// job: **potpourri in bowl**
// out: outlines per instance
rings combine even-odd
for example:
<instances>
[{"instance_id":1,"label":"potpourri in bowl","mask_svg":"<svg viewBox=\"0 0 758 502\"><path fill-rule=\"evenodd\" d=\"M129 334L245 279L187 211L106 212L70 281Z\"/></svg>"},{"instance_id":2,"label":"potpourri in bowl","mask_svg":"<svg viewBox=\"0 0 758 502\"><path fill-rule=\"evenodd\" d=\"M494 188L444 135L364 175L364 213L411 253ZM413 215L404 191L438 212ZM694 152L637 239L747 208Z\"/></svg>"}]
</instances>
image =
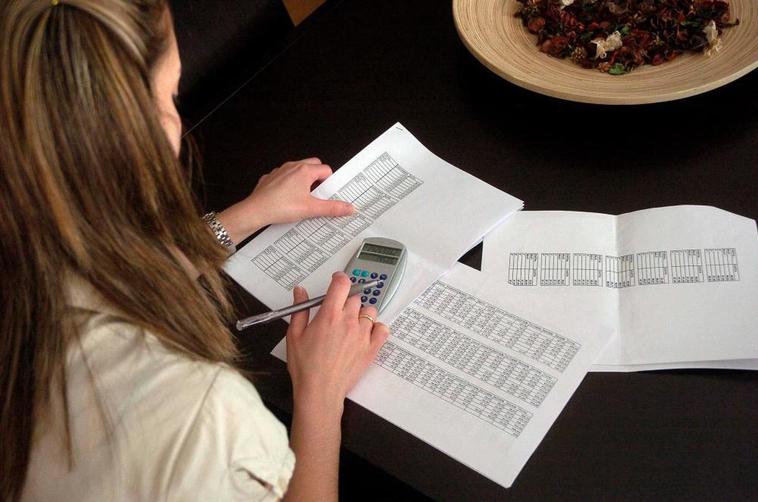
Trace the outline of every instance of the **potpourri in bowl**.
<instances>
[{"instance_id":1,"label":"potpourri in bowl","mask_svg":"<svg viewBox=\"0 0 758 502\"><path fill-rule=\"evenodd\" d=\"M614 75L623 75L644 64L661 65L689 51L714 56L720 49L722 32L739 24L739 20L731 21L728 1L722 0L514 0L522 5L516 16L521 19L528 31L537 36L537 44L542 52L558 58L568 58L584 68L595 69Z\"/></svg>"},{"instance_id":2,"label":"potpourri in bowl","mask_svg":"<svg viewBox=\"0 0 758 502\"><path fill-rule=\"evenodd\" d=\"M462 42L475 58L490 70L507 81L529 90L557 98L588 103L626 105L662 102L686 98L715 89L746 75L758 67L758 0L588 0L452 0L455 25ZM558 23L553 29L549 26L554 20Z\"/></svg>"}]
</instances>

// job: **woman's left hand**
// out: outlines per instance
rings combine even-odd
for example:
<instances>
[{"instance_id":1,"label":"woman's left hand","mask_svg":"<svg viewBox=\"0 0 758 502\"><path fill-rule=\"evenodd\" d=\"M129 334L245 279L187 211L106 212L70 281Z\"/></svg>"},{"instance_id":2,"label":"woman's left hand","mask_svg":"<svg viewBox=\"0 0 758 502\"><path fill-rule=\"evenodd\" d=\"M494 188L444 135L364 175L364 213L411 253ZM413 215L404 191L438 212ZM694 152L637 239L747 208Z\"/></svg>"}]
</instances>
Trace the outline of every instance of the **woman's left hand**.
<instances>
[{"instance_id":1,"label":"woman's left hand","mask_svg":"<svg viewBox=\"0 0 758 502\"><path fill-rule=\"evenodd\" d=\"M248 197L218 214L218 218L226 229L234 243L238 244L252 234L267 225L277 223L287 223L320 216L345 216L351 214L354 210L351 204L343 201L318 199L310 194L315 183L323 181L332 174L331 168L315 157L292 162L287 162L261 178L252 193Z\"/></svg>"}]
</instances>

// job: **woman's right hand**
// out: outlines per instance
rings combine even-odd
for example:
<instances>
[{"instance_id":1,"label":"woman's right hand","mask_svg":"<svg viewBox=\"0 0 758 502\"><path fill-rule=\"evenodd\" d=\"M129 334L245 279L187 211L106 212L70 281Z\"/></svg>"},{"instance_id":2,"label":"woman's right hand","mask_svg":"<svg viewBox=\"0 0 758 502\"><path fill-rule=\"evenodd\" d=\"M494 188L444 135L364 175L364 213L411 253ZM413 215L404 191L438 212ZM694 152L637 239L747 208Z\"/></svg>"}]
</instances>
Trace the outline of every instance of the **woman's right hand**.
<instances>
[{"instance_id":1,"label":"woman's right hand","mask_svg":"<svg viewBox=\"0 0 758 502\"><path fill-rule=\"evenodd\" d=\"M328 415L337 412L341 416L345 397L374 359L389 335L388 326L359 316L366 315L375 319L378 313L374 307L361 307L359 295L348 296L352 284L345 273L337 272L333 276L324 301L310 324L308 310L293 314L286 339L288 369L291 376L296 407L308 408L309 412ZM309 297L303 288L297 286L294 291L294 303L306 301Z\"/></svg>"}]
</instances>

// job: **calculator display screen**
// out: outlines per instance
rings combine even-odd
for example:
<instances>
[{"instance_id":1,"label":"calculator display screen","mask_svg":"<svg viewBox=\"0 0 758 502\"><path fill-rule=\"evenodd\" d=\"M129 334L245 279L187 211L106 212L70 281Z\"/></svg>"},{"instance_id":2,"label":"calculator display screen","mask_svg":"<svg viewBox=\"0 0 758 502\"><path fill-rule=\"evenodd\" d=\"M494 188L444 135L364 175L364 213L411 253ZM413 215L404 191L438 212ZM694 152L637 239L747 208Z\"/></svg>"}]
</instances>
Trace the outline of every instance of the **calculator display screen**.
<instances>
[{"instance_id":1,"label":"calculator display screen","mask_svg":"<svg viewBox=\"0 0 758 502\"><path fill-rule=\"evenodd\" d=\"M398 259L397 257L387 256L371 253L365 252L361 252L357 258L361 259L385 264L394 265L397 263Z\"/></svg>"},{"instance_id":2,"label":"calculator display screen","mask_svg":"<svg viewBox=\"0 0 758 502\"><path fill-rule=\"evenodd\" d=\"M366 253L379 254L389 256L400 257L402 251L401 249L382 246L371 244L364 244L362 249L362 253Z\"/></svg>"}]
</instances>

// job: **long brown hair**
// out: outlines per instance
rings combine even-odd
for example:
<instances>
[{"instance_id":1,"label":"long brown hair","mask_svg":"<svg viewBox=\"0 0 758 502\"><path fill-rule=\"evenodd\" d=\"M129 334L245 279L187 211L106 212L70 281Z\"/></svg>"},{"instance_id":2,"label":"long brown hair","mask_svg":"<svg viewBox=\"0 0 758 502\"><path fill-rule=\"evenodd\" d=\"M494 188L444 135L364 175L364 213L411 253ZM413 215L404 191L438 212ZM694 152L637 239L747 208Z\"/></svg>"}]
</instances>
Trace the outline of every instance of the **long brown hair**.
<instances>
[{"instance_id":1,"label":"long brown hair","mask_svg":"<svg viewBox=\"0 0 758 502\"><path fill-rule=\"evenodd\" d=\"M189 188L188 173L180 165L160 124L150 83L152 68L166 47L171 28L166 0L4 0L0 5L0 273L3 279L0 294L0 500L19 499L29 464L34 424L45 410L54 391L65 393L65 351L78 334L66 303L67 280L73 273L89 282L101 295L132 322L156 335L164 344L190 357L231 363L235 356L234 343L223 322L229 313L219 268L226 255L199 217L199 208ZM188 274L185 259L201 274L200 282Z\"/></svg>"}]
</instances>

